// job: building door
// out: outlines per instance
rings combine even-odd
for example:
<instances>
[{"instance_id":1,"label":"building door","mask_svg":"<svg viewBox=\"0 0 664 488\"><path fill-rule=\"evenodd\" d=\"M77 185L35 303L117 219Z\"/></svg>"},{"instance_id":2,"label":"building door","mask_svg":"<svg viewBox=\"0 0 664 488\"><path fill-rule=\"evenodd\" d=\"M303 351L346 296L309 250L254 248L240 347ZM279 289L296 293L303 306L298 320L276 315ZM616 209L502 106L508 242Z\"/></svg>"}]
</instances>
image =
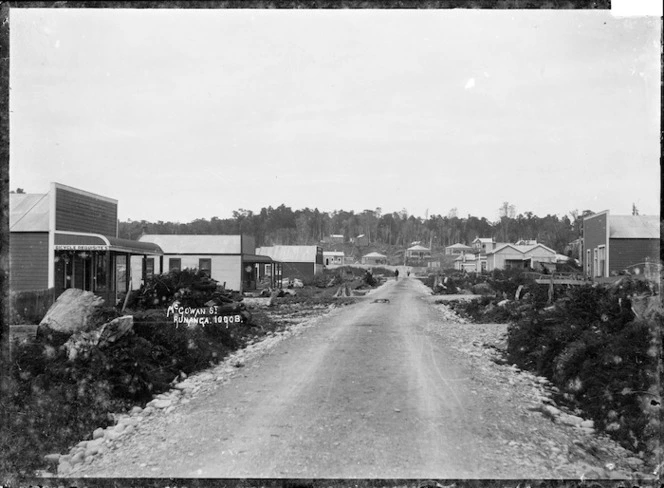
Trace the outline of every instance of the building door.
<instances>
[{"instance_id":1,"label":"building door","mask_svg":"<svg viewBox=\"0 0 664 488\"><path fill-rule=\"evenodd\" d=\"M113 256L114 266L114 287L116 304L119 299L121 294L127 293L128 289L128 284L129 274L127 264L127 255L123 254L116 254Z\"/></svg>"}]
</instances>

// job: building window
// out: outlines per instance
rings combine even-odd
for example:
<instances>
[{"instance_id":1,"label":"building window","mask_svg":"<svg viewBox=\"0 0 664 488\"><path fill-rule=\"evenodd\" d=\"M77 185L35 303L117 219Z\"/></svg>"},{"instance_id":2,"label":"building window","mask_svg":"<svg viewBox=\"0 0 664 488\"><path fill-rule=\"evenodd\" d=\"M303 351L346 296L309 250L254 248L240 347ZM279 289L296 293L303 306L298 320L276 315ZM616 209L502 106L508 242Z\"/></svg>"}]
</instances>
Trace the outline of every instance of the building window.
<instances>
[{"instance_id":1,"label":"building window","mask_svg":"<svg viewBox=\"0 0 664 488\"><path fill-rule=\"evenodd\" d=\"M591 276L591 251L589 248L586 252L586 276L589 277Z\"/></svg>"},{"instance_id":2,"label":"building window","mask_svg":"<svg viewBox=\"0 0 664 488\"><path fill-rule=\"evenodd\" d=\"M596 277L600 277L601 275L598 264L598 248L593 249L593 262L594 276Z\"/></svg>"},{"instance_id":3,"label":"building window","mask_svg":"<svg viewBox=\"0 0 664 488\"><path fill-rule=\"evenodd\" d=\"M146 261L146 279L150 279L154 277L154 267L155 263L154 262L154 258L147 258Z\"/></svg>"},{"instance_id":4,"label":"building window","mask_svg":"<svg viewBox=\"0 0 664 488\"><path fill-rule=\"evenodd\" d=\"M265 264L264 267L264 275L267 276L272 276L272 265L270 264Z\"/></svg>"},{"instance_id":5,"label":"building window","mask_svg":"<svg viewBox=\"0 0 664 488\"><path fill-rule=\"evenodd\" d=\"M181 269L181 259L179 258L169 258L169 271L180 271Z\"/></svg>"},{"instance_id":6,"label":"building window","mask_svg":"<svg viewBox=\"0 0 664 488\"><path fill-rule=\"evenodd\" d=\"M203 272L204 273L209 277L211 276L211 258L203 258L199 259L199 271Z\"/></svg>"}]
</instances>

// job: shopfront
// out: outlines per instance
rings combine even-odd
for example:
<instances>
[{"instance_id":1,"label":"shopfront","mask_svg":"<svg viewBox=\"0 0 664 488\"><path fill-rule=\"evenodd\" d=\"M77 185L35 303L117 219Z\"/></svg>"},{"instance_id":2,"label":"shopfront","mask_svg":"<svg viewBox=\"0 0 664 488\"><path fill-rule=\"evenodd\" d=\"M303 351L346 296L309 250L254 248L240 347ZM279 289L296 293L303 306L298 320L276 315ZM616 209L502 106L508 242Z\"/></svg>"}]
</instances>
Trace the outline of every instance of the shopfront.
<instances>
[{"instance_id":1,"label":"shopfront","mask_svg":"<svg viewBox=\"0 0 664 488\"><path fill-rule=\"evenodd\" d=\"M54 249L55 279L55 287L57 295L68 288L76 288L90 291L103 298L110 304L118 303L131 288L131 272L130 261L132 256L142 256L144 263L148 255L162 255L162 251L156 244L140 242L87 233L56 232ZM149 267L145 264L142 268L144 274L148 271Z\"/></svg>"}]
</instances>

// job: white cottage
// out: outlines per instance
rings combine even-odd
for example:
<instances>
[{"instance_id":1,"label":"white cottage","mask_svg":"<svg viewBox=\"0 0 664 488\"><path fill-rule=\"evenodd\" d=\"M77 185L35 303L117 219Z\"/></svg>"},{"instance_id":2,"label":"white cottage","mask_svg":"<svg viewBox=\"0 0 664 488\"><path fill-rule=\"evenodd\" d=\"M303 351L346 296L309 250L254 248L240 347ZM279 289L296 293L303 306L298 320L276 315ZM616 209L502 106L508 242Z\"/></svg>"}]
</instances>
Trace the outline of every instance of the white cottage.
<instances>
[{"instance_id":1,"label":"white cottage","mask_svg":"<svg viewBox=\"0 0 664 488\"><path fill-rule=\"evenodd\" d=\"M163 256L149 256L145 261L145 274L148 278L156 274L166 273L172 270L195 269L206 272L211 278L225 285L227 289L241 291L256 289L257 283L266 278L273 280L279 278L279 264L269 257L257 255L254 238L246 235L181 235L147 234L140 237L139 241L157 244L163 251ZM140 287L141 266L144 266L141 260L132 258L133 281L132 286L136 289Z\"/></svg>"},{"instance_id":2,"label":"white cottage","mask_svg":"<svg viewBox=\"0 0 664 488\"><path fill-rule=\"evenodd\" d=\"M548 264L550 263L555 265L557 253L543 244L527 245L504 244L491 251L487 252L487 270L516 268L529 269L536 269L539 263Z\"/></svg>"}]
</instances>

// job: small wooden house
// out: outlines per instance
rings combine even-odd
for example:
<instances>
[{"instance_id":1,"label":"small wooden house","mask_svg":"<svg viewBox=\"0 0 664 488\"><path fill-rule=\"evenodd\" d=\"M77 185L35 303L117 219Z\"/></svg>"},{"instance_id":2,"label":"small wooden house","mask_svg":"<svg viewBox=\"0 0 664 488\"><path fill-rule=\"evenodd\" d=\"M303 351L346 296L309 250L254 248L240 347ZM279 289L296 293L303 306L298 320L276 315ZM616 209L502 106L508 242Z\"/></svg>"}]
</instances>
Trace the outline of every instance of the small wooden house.
<instances>
[{"instance_id":1,"label":"small wooden house","mask_svg":"<svg viewBox=\"0 0 664 488\"><path fill-rule=\"evenodd\" d=\"M344 252L338 251L323 251L324 264L325 266L336 265L345 265L345 256Z\"/></svg>"},{"instance_id":2,"label":"small wooden house","mask_svg":"<svg viewBox=\"0 0 664 488\"><path fill-rule=\"evenodd\" d=\"M459 255L467 253L473 253L473 248L469 246L460 243L456 243L445 248L445 255Z\"/></svg>"},{"instance_id":3,"label":"small wooden house","mask_svg":"<svg viewBox=\"0 0 664 488\"><path fill-rule=\"evenodd\" d=\"M138 271L142 265L146 267L144 274L148 277L168 272L172 270L195 269L204 272L230 290L243 291L255 290L260 282L268 279L270 286L276 286L280 276L280 264L268 256L257 255L254 237L243 235L184 235L144 234L138 241L157 244L163 251L163 256L148 256L145 264L138 260L132 260L132 267L135 271L133 276L140 276ZM139 287L141 283L135 279L134 286Z\"/></svg>"},{"instance_id":4,"label":"small wooden house","mask_svg":"<svg viewBox=\"0 0 664 488\"><path fill-rule=\"evenodd\" d=\"M430 249L420 245L416 245L409 247L406 251L406 257L413 259L424 259L430 257L431 253Z\"/></svg>"},{"instance_id":5,"label":"small wooden house","mask_svg":"<svg viewBox=\"0 0 664 488\"><path fill-rule=\"evenodd\" d=\"M282 267L283 279L289 279L298 278L302 280L311 280L316 275L322 272L324 264L323 251L320 246L310 245L276 245L256 248L256 253L261 255L268 256L274 260L280 262Z\"/></svg>"},{"instance_id":6,"label":"small wooden house","mask_svg":"<svg viewBox=\"0 0 664 488\"><path fill-rule=\"evenodd\" d=\"M387 264L387 256L376 252L372 252L362 256L361 261L362 264L375 265L383 265Z\"/></svg>"}]
</instances>

